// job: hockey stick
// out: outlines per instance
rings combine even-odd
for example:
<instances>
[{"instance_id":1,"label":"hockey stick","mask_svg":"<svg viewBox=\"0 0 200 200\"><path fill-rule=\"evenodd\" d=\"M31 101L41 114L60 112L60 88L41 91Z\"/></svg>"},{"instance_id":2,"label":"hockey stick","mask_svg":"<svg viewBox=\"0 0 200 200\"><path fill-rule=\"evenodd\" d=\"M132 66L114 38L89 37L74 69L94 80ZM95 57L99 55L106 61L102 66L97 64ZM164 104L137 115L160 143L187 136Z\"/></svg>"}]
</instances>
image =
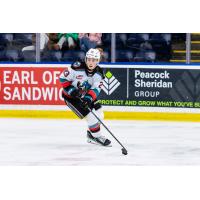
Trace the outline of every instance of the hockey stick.
<instances>
[{"instance_id":1,"label":"hockey stick","mask_svg":"<svg viewBox=\"0 0 200 200\"><path fill-rule=\"evenodd\" d=\"M121 151L122 149L122 154L127 155L128 153L127 149L121 144L121 143L114 135L107 127L102 121L92 110L93 109L88 108L90 107L88 105L87 108L94 116L104 127L112 136L120 145L122 147ZM83 101L80 97L79 99L83 104ZM67 100L64 96L63 98L67 101Z\"/></svg>"},{"instance_id":2,"label":"hockey stick","mask_svg":"<svg viewBox=\"0 0 200 200\"><path fill-rule=\"evenodd\" d=\"M121 146L122 147L121 151L122 149L122 154L127 155L128 153L127 149L121 144L121 143L114 135L107 127L102 121L93 111L91 111L93 110L88 107L89 110L96 118L104 127L112 136ZM81 100L82 102L82 99Z\"/></svg>"}]
</instances>

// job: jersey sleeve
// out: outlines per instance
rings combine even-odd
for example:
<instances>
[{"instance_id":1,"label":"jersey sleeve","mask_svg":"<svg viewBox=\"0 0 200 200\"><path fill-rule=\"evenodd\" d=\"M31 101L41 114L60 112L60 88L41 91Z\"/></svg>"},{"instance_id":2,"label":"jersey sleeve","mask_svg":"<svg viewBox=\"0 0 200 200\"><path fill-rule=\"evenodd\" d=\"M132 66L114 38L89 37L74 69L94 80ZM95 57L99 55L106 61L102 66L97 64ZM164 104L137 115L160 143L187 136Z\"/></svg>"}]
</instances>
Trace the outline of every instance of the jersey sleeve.
<instances>
[{"instance_id":1,"label":"jersey sleeve","mask_svg":"<svg viewBox=\"0 0 200 200\"><path fill-rule=\"evenodd\" d=\"M65 69L61 74L59 78L61 84L63 88L63 91L66 96L71 97L71 93L75 90L77 89L72 85L72 84L74 77L74 70L70 67L69 67Z\"/></svg>"},{"instance_id":2,"label":"jersey sleeve","mask_svg":"<svg viewBox=\"0 0 200 200\"><path fill-rule=\"evenodd\" d=\"M90 99L91 101L95 101L99 95L101 90L101 87L103 83L103 80L102 76L96 73L93 77L93 83L91 87L86 94L85 97L86 98Z\"/></svg>"}]
</instances>

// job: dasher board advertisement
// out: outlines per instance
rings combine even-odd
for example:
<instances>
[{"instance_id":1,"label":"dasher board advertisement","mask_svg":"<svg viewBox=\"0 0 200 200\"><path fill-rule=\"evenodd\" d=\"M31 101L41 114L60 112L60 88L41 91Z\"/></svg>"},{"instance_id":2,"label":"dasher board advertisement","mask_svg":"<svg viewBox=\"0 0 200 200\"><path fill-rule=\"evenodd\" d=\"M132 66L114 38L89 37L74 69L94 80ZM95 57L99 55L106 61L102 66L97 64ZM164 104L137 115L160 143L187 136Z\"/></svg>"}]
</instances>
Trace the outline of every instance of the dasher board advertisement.
<instances>
[{"instance_id":1,"label":"dasher board advertisement","mask_svg":"<svg viewBox=\"0 0 200 200\"><path fill-rule=\"evenodd\" d=\"M156 66L151 65L150 68L141 66L141 68L137 64L137 68L133 68L136 66L131 66L131 68L121 69L115 68L105 69L105 78L103 86L103 91L100 97L102 105L127 106L140 106L157 107L200 108L200 69L194 69L190 69L189 65L187 70L184 66L167 66Z\"/></svg>"},{"instance_id":2,"label":"dasher board advertisement","mask_svg":"<svg viewBox=\"0 0 200 200\"><path fill-rule=\"evenodd\" d=\"M62 90L61 86L59 82L59 77L60 73L64 70L64 68L55 66L54 67L48 66L31 65L31 68L28 64L27 68L23 65L19 66L11 65L11 67L0 67L0 104L7 104L40 105L64 105L62 98Z\"/></svg>"},{"instance_id":3,"label":"dasher board advertisement","mask_svg":"<svg viewBox=\"0 0 200 200\"><path fill-rule=\"evenodd\" d=\"M117 106L166 107L189 108L200 108L200 68L198 65L194 66L188 65L133 65L112 65L107 64L105 65L99 65L104 69L105 77L99 98L102 105L109 106ZM59 75L67 66L68 68L70 64L6 64L0 64L0 105L9 104L14 105L18 104L25 105L64 105L62 97L62 88L59 82Z\"/></svg>"}]
</instances>

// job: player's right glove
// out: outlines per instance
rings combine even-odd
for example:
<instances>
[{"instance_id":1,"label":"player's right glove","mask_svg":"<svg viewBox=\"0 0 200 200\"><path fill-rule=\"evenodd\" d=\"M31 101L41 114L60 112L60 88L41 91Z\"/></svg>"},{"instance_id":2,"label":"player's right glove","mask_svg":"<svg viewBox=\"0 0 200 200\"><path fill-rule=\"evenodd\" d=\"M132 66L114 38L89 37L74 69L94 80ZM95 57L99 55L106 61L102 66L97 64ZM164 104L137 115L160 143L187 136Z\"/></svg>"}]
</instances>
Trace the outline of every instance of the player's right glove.
<instances>
[{"instance_id":1,"label":"player's right glove","mask_svg":"<svg viewBox=\"0 0 200 200\"><path fill-rule=\"evenodd\" d=\"M81 96L81 94L79 90L76 89L72 91L70 95L72 96L70 97L77 99L75 98L80 98Z\"/></svg>"},{"instance_id":2,"label":"player's right glove","mask_svg":"<svg viewBox=\"0 0 200 200\"><path fill-rule=\"evenodd\" d=\"M86 96L82 98L81 101L81 106L84 110L85 109L91 108L92 102L93 101L89 98L87 98Z\"/></svg>"}]
</instances>

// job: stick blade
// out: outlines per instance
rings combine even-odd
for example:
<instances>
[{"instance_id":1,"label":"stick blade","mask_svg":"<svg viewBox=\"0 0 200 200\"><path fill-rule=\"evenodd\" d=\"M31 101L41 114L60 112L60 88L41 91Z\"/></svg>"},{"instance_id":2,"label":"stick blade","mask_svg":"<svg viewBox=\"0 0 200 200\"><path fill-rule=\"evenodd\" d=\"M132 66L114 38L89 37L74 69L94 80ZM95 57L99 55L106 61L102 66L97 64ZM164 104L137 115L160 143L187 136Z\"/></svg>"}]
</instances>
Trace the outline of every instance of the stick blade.
<instances>
[{"instance_id":1,"label":"stick blade","mask_svg":"<svg viewBox=\"0 0 200 200\"><path fill-rule=\"evenodd\" d=\"M127 155L128 153L126 149L124 148L122 148L122 154Z\"/></svg>"}]
</instances>

